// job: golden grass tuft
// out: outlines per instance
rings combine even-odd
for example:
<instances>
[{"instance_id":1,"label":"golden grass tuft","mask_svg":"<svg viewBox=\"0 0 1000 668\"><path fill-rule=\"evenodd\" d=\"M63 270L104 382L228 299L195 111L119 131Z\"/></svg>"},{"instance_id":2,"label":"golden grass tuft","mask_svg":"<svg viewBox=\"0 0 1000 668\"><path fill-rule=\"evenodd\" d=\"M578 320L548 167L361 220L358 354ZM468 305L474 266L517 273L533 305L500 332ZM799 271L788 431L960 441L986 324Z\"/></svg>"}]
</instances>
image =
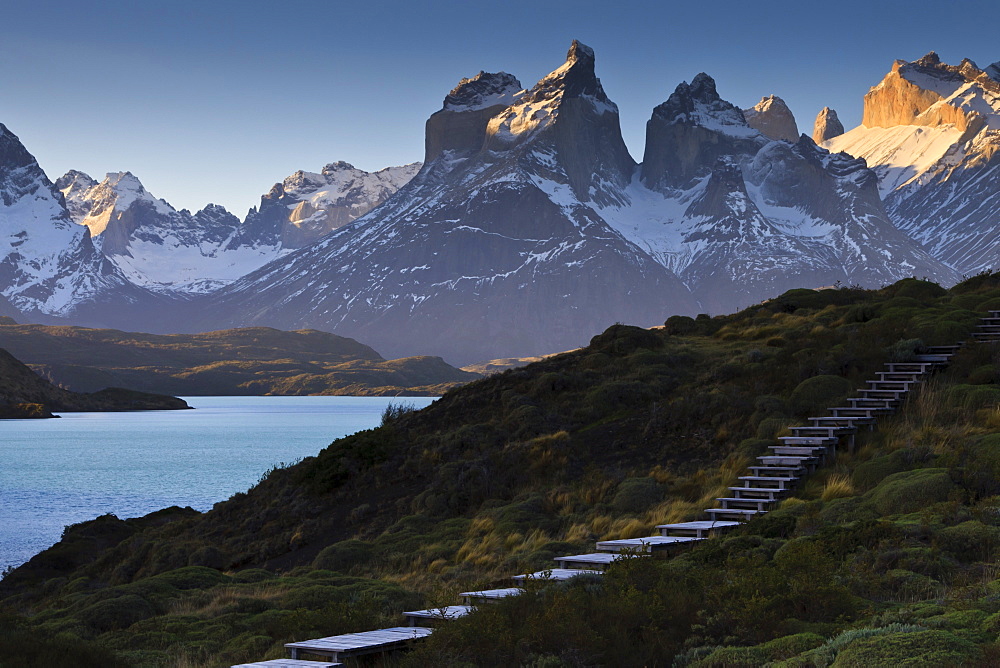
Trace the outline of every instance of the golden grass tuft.
<instances>
[{"instance_id":1,"label":"golden grass tuft","mask_svg":"<svg viewBox=\"0 0 1000 668\"><path fill-rule=\"evenodd\" d=\"M850 477L844 474L837 474L829 477L826 481L821 494L822 501L830 501L834 499L848 497L856 495L856 491L851 481Z\"/></svg>"}]
</instances>

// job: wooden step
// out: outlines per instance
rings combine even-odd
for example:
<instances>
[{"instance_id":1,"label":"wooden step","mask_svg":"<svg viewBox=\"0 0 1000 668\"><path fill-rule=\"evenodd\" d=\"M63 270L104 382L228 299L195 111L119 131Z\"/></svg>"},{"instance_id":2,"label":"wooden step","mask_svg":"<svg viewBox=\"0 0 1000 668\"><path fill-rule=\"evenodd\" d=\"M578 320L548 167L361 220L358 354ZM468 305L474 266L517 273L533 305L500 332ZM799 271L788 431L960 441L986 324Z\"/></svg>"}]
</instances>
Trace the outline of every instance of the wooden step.
<instances>
[{"instance_id":1,"label":"wooden step","mask_svg":"<svg viewBox=\"0 0 1000 668\"><path fill-rule=\"evenodd\" d=\"M822 436L783 436L776 439L787 445L820 445L835 446L840 442L836 437Z\"/></svg>"},{"instance_id":2,"label":"wooden step","mask_svg":"<svg viewBox=\"0 0 1000 668\"><path fill-rule=\"evenodd\" d=\"M663 524L656 527L664 536L690 536L700 538L706 538L716 533L727 531L740 525L740 522L734 521L707 521L702 520L696 521L677 523Z\"/></svg>"},{"instance_id":3,"label":"wooden step","mask_svg":"<svg viewBox=\"0 0 1000 668\"><path fill-rule=\"evenodd\" d=\"M920 381L927 375L923 372L913 371L880 371L876 373L880 380L887 381L901 380L906 381Z\"/></svg>"},{"instance_id":4,"label":"wooden step","mask_svg":"<svg viewBox=\"0 0 1000 668\"><path fill-rule=\"evenodd\" d=\"M767 511L744 509L735 509L711 508L704 511L715 520L731 520L746 521L758 515L766 514Z\"/></svg>"},{"instance_id":5,"label":"wooden step","mask_svg":"<svg viewBox=\"0 0 1000 668\"><path fill-rule=\"evenodd\" d=\"M952 355L950 354L921 354L915 356L915 361L926 362L933 362L939 365L945 365L950 362Z\"/></svg>"},{"instance_id":6,"label":"wooden step","mask_svg":"<svg viewBox=\"0 0 1000 668\"><path fill-rule=\"evenodd\" d=\"M805 454L798 455L768 455L756 457L764 466L790 466L809 467L813 466L818 462L819 458L813 455Z\"/></svg>"},{"instance_id":7,"label":"wooden step","mask_svg":"<svg viewBox=\"0 0 1000 668\"><path fill-rule=\"evenodd\" d=\"M849 427L874 424L876 420L872 417L850 416L821 416L817 417L809 417L808 420L815 426L822 427L836 425L841 425Z\"/></svg>"},{"instance_id":8,"label":"wooden step","mask_svg":"<svg viewBox=\"0 0 1000 668\"><path fill-rule=\"evenodd\" d=\"M879 399L875 398L857 397L847 398L846 403L852 404L852 407L873 407L888 408L895 411L902 401L897 399L883 398Z\"/></svg>"},{"instance_id":9,"label":"wooden step","mask_svg":"<svg viewBox=\"0 0 1000 668\"><path fill-rule=\"evenodd\" d=\"M729 487L728 489L735 494L732 498L760 499L762 498L774 500L786 494L788 490L784 490L768 488L750 487Z\"/></svg>"},{"instance_id":10,"label":"wooden step","mask_svg":"<svg viewBox=\"0 0 1000 668\"><path fill-rule=\"evenodd\" d=\"M515 575L511 579L517 583L523 583L528 580L549 580L562 581L583 575L604 575L603 571L590 569L570 569L554 568L531 573Z\"/></svg>"},{"instance_id":11,"label":"wooden step","mask_svg":"<svg viewBox=\"0 0 1000 668\"><path fill-rule=\"evenodd\" d=\"M771 447L775 457L797 456L803 456L803 457L824 459L826 455L833 451L827 446L794 446L776 445Z\"/></svg>"},{"instance_id":12,"label":"wooden step","mask_svg":"<svg viewBox=\"0 0 1000 668\"><path fill-rule=\"evenodd\" d=\"M362 655L396 650L406 647L414 641L431 634L434 629L421 627L393 627L376 630L321 638L285 644L285 648L290 651L292 659L300 659L300 654L309 654L327 658L335 662L343 658L348 658Z\"/></svg>"},{"instance_id":13,"label":"wooden step","mask_svg":"<svg viewBox=\"0 0 1000 668\"><path fill-rule=\"evenodd\" d=\"M721 503L721 508L727 510L739 510L748 509L761 511L769 509L776 501L772 499L731 498L717 498L716 500Z\"/></svg>"},{"instance_id":14,"label":"wooden step","mask_svg":"<svg viewBox=\"0 0 1000 668\"><path fill-rule=\"evenodd\" d=\"M519 587L502 588L465 592L459 594L463 604L468 605L475 605L485 602L493 601L522 594L525 591Z\"/></svg>"},{"instance_id":15,"label":"wooden step","mask_svg":"<svg viewBox=\"0 0 1000 668\"><path fill-rule=\"evenodd\" d=\"M625 551L644 552L659 552L675 548L704 540L705 538L657 535L638 538L602 541L596 542L596 549L600 552L607 552L616 553Z\"/></svg>"},{"instance_id":16,"label":"wooden step","mask_svg":"<svg viewBox=\"0 0 1000 668\"><path fill-rule=\"evenodd\" d=\"M868 389L886 389L893 390L898 389L907 390L911 389L914 385L920 384L921 381L917 380L867 380Z\"/></svg>"},{"instance_id":17,"label":"wooden step","mask_svg":"<svg viewBox=\"0 0 1000 668\"><path fill-rule=\"evenodd\" d=\"M919 372L925 374L930 372L936 365L935 363L925 362L888 362L883 365L889 369L889 372L908 371L917 368Z\"/></svg>"},{"instance_id":18,"label":"wooden step","mask_svg":"<svg viewBox=\"0 0 1000 668\"><path fill-rule=\"evenodd\" d=\"M929 346L924 349L924 352L930 354L944 354L953 353L964 347L964 342L960 342L955 344L947 345Z\"/></svg>"},{"instance_id":19,"label":"wooden step","mask_svg":"<svg viewBox=\"0 0 1000 668\"><path fill-rule=\"evenodd\" d=\"M554 559L558 564L560 568L568 569L577 568L581 568L597 570L605 570L614 561L620 558L625 558L625 554L600 552L586 554L562 556ZM648 556L648 553L641 553L634 556Z\"/></svg>"},{"instance_id":20,"label":"wooden step","mask_svg":"<svg viewBox=\"0 0 1000 668\"><path fill-rule=\"evenodd\" d=\"M857 429L852 427L836 426L821 427L811 426L797 426L789 428L793 435L801 437L820 436L831 438L840 435L846 435L856 433Z\"/></svg>"},{"instance_id":21,"label":"wooden step","mask_svg":"<svg viewBox=\"0 0 1000 668\"><path fill-rule=\"evenodd\" d=\"M745 487L749 487L768 488L784 490L789 489L797 482L799 478L794 476L781 477L765 476L741 476L736 479L746 481Z\"/></svg>"},{"instance_id":22,"label":"wooden step","mask_svg":"<svg viewBox=\"0 0 1000 668\"><path fill-rule=\"evenodd\" d=\"M471 605L451 605L438 608L431 608L427 609L403 612L403 617L407 621L409 626L417 626L417 622L436 621L450 621L470 614L475 608Z\"/></svg>"},{"instance_id":23,"label":"wooden step","mask_svg":"<svg viewBox=\"0 0 1000 668\"><path fill-rule=\"evenodd\" d=\"M828 409L835 417L855 417L854 412L858 414L856 417L874 418L879 415L894 413L896 409L883 407L832 407Z\"/></svg>"},{"instance_id":24,"label":"wooden step","mask_svg":"<svg viewBox=\"0 0 1000 668\"><path fill-rule=\"evenodd\" d=\"M773 475L778 477L801 477L809 472L808 467L800 465L788 466L763 465L759 466L750 466L748 467L751 472L751 475L760 477L764 476ZM792 476L787 474L795 474Z\"/></svg>"}]
</instances>

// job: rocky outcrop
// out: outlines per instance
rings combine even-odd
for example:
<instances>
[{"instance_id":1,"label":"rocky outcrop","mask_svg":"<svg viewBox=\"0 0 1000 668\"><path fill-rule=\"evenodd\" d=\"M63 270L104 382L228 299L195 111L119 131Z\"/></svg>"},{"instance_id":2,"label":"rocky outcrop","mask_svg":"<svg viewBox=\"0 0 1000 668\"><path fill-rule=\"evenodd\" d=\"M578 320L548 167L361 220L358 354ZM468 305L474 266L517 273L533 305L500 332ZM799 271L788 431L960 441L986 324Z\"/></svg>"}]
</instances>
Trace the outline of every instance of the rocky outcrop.
<instances>
[{"instance_id":1,"label":"rocky outcrop","mask_svg":"<svg viewBox=\"0 0 1000 668\"><path fill-rule=\"evenodd\" d=\"M494 116L512 104L522 89L521 83L513 76L504 72L488 73L482 71L473 78L463 78L445 99L442 108L430 116L425 125L425 163L431 162L447 151L462 155L482 151L487 123Z\"/></svg>"},{"instance_id":2,"label":"rocky outcrop","mask_svg":"<svg viewBox=\"0 0 1000 668\"><path fill-rule=\"evenodd\" d=\"M991 101L1000 98L1000 83L966 59L957 66L950 66L942 63L934 51L911 63L899 60L895 61L889 74L865 95L862 124L867 127L891 127L901 125L939 126L949 124L961 131L974 134L987 125L984 116L991 113ZM971 85L984 93L980 96L965 95Z\"/></svg>"},{"instance_id":3,"label":"rocky outcrop","mask_svg":"<svg viewBox=\"0 0 1000 668\"><path fill-rule=\"evenodd\" d=\"M487 126L486 150L510 152L512 148L529 143L539 145L540 151L534 153L536 158L544 152L555 158L576 198L582 202L606 203L616 200L615 190L622 188L629 182L635 165L622 138L617 105L609 100L595 72L595 54L591 48L574 40L563 65L545 77L508 107L491 119ZM545 158L538 167L544 169Z\"/></svg>"},{"instance_id":4,"label":"rocky outcrop","mask_svg":"<svg viewBox=\"0 0 1000 668\"><path fill-rule=\"evenodd\" d=\"M818 114L814 124L813 134L812 136L815 143L820 144L829 139L842 135L845 132L844 127L837 115L836 111L828 107L824 107Z\"/></svg>"},{"instance_id":5,"label":"rocky outcrop","mask_svg":"<svg viewBox=\"0 0 1000 668\"><path fill-rule=\"evenodd\" d=\"M700 73L689 83L681 82L665 102L655 108L647 124L644 156L640 174L641 181L652 190L669 193L690 185L695 178L704 176L719 159L737 154L752 154L766 141L759 132L749 127L741 111L734 105L722 99L718 94L714 80L705 73Z\"/></svg>"},{"instance_id":6,"label":"rocky outcrop","mask_svg":"<svg viewBox=\"0 0 1000 668\"><path fill-rule=\"evenodd\" d=\"M793 114L784 101L779 97L771 95L761 99L759 103L752 108L743 110L744 116L749 126L759 131L768 138L793 142L798 141L799 133Z\"/></svg>"}]
</instances>

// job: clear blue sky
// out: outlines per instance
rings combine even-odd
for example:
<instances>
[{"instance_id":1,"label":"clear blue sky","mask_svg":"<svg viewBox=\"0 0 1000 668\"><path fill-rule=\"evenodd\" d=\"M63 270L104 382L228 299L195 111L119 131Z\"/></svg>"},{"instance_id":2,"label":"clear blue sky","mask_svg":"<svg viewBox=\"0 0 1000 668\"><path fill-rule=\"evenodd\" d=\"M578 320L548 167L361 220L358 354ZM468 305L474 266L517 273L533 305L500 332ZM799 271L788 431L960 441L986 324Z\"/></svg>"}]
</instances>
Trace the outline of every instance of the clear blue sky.
<instances>
[{"instance_id":1,"label":"clear blue sky","mask_svg":"<svg viewBox=\"0 0 1000 668\"><path fill-rule=\"evenodd\" d=\"M272 2L209 0L57 2L8 0L0 13L0 120L19 136L53 180L72 167L100 178L107 171L131 170L153 193L179 207L197 209L211 200L242 216L272 184L298 169L318 171L325 163L342 159L369 170L422 159L424 122L460 78L484 70L511 72L527 87L561 63L572 38L596 49L598 74L621 111L624 136L636 160L641 160L645 120L679 83L704 70L716 79L722 96L745 108L772 92L787 100L804 132L810 132L815 115L824 104L835 108L848 128L859 123L863 93L878 82L896 58L913 60L934 49L950 64L968 56L983 66L1000 59L995 2L847 1L821 3L772 1L546 2L542 0L400 2L321 0Z\"/></svg>"}]
</instances>

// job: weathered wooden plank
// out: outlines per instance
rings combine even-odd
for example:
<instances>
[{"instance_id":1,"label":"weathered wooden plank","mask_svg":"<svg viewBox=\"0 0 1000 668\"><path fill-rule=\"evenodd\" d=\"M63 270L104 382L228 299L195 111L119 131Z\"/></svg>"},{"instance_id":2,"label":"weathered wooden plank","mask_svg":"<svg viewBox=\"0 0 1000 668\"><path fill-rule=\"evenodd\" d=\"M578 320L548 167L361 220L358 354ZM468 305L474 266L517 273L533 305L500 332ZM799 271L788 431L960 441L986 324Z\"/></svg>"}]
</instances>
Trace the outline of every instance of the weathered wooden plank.
<instances>
[{"instance_id":1,"label":"weathered wooden plank","mask_svg":"<svg viewBox=\"0 0 1000 668\"><path fill-rule=\"evenodd\" d=\"M344 666L344 663L335 663L289 659L276 659L265 661L233 665L231 668L335 668Z\"/></svg>"},{"instance_id":2,"label":"weathered wooden plank","mask_svg":"<svg viewBox=\"0 0 1000 668\"><path fill-rule=\"evenodd\" d=\"M523 583L527 580L549 580L562 581L583 575L603 575L603 571L590 569L575 569L553 568L532 573L515 575L511 578L515 582Z\"/></svg>"}]
</instances>

